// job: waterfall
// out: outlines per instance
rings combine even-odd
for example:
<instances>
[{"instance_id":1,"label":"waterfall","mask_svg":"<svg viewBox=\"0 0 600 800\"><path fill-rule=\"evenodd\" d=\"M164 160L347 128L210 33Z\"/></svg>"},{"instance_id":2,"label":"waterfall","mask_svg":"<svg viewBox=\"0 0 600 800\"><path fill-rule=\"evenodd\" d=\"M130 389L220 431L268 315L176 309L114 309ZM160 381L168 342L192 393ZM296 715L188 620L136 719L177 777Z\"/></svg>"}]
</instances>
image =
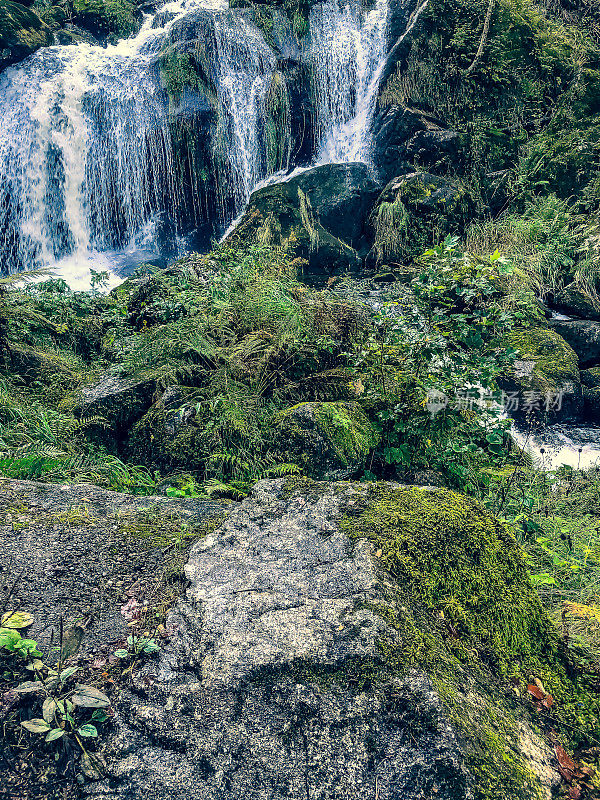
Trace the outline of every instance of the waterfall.
<instances>
[{"instance_id":1,"label":"waterfall","mask_svg":"<svg viewBox=\"0 0 600 800\"><path fill-rule=\"evenodd\" d=\"M208 10L205 0L185 0L165 5L155 17L147 17L139 35L106 48L85 44L43 49L19 65L0 73L0 112L3 123L0 132L0 266L3 273L58 265L59 272L68 272L76 266L83 271L110 263L101 253L135 249L140 238L152 239L152 222L167 211L176 230L183 199L175 177L174 152L167 98L159 78L158 55L172 25L195 9ZM220 5L211 9L215 59L211 67L218 103L218 123L215 148L222 155L217 183L223 214L241 210L255 184L266 176L267 160L261 134L265 111L265 101L277 60L257 29ZM162 27L153 27L162 19L170 20Z\"/></svg>"},{"instance_id":2,"label":"waterfall","mask_svg":"<svg viewBox=\"0 0 600 800\"><path fill-rule=\"evenodd\" d=\"M311 45L311 59L313 66L313 90L316 98L319 138L318 163L330 163L360 161L370 162L370 126L379 87L379 80L385 64L387 49L387 33L389 10L388 0L377 0L371 10L365 11L359 0L327 0L313 7L310 17Z\"/></svg>"},{"instance_id":3,"label":"waterfall","mask_svg":"<svg viewBox=\"0 0 600 800\"><path fill-rule=\"evenodd\" d=\"M289 125L286 88L279 75L277 53L252 21L252 14L228 9L225 0L174 0L146 17L138 35L105 48L88 44L46 48L0 74L0 272L7 273L50 266L71 280L105 266L116 268L125 261L147 261L157 251L160 227L165 219L172 239L189 227L190 203L198 202L199 187L182 184L169 97L160 80L159 59L177 25L189 19L199 26L192 36L202 37L207 103L216 120L210 131L198 130L212 162L203 180L211 182L215 206L211 211L204 201L202 221L221 231L242 210L254 188L274 172L272 107L279 101L285 125ZM311 68L317 120L316 163L369 161L369 130L386 53L389 0L378 0L367 10L359 0L326 0L312 8L304 60ZM280 164L291 166L279 147ZM194 162L186 173L198 171Z\"/></svg>"}]
</instances>

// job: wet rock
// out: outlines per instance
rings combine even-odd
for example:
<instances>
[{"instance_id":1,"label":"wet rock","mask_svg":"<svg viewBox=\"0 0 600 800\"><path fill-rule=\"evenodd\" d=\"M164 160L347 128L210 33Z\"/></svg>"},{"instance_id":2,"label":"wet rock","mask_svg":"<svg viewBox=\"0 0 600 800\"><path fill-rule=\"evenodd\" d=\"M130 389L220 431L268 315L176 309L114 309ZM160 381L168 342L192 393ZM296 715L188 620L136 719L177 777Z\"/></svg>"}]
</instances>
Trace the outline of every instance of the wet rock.
<instances>
[{"instance_id":1,"label":"wet rock","mask_svg":"<svg viewBox=\"0 0 600 800\"><path fill-rule=\"evenodd\" d=\"M296 256L306 262L306 275L320 277L357 269L369 248L365 233L365 222L379 189L367 166L359 163L332 164L310 169L283 182L269 185L253 193L241 221L229 237L229 241L250 241L258 239L278 245L286 245L292 249Z\"/></svg>"},{"instance_id":2,"label":"wet rock","mask_svg":"<svg viewBox=\"0 0 600 800\"><path fill-rule=\"evenodd\" d=\"M568 342L579 358L581 367L592 366L600 361L600 322L585 320L550 320L549 325Z\"/></svg>"},{"instance_id":3,"label":"wet rock","mask_svg":"<svg viewBox=\"0 0 600 800\"><path fill-rule=\"evenodd\" d=\"M398 669L383 654L396 652L408 631L427 630L443 652L443 624L411 605L410 593L400 595L379 564L374 546L364 538L350 540L339 519L375 507L377 492L389 493L391 505L406 503L423 513L423 530L436 521L429 517L431 508L439 523L450 525L452 533L440 534L445 560L456 545L461 523L468 538L469 524L488 526L488 540L477 539L478 557L504 559L505 583L495 587L495 603L511 603L517 585L540 608L523 572L515 573L510 554L516 546L508 539L497 542L489 518L472 503L460 511L445 511L457 496L449 492L358 484L315 484L307 481L293 489L280 480L261 482L219 528L194 545L185 571L191 587L167 619L175 634L156 665L137 677L138 689L123 691L104 753L109 766L106 778L83 788L89 800L141 800L150 797L167 797L171 800L275 800L308 798L368 800L419 800L431 796L444 800L474 800L482 779L491 797L510 797L508 786L548 800L559 783L550 748L533 729L514 701L506 704L489 673L472 675L455 658L445 679L418 667ZM395 626L394 619L411 621L403 634ZM512 604L503 624L516 618ZM543 637L543 625L530 635Z\"/></svg>"},{"instance_id":4,"label":"wet rock","mask_svg":"<svg viewBox=\"0 0 600 800\"><path fill-rule=\"evenodd\" d=\"M24 59L41 47L48 46L54 42L51 31L42 21L36 13L22 4L5 0L0 0L0 70L9 65Z\"/></svg>"},{"instance_id":5,"label":"wet rock","mask_svg":"<svg viewBox=\"0 0 600 800\"><path fill-rule=\"evenodd\" d=\"M576 284L572 283L565 287L553 297L552 306L565 314L590 320L600 321L600 312L593 300L582 291Z\"/></svg>"},{"instance_id":6,"label":"wet rock","mask_svg":"<svg viewBox=\"0 0 600 800\"><path fill-rule=\"evenodd\" d=\"M327 403L323 402L305 402L280 413L277 422L277 441L282 460L295 463L313 478L340 479L350 476L364 466L370 452L378 443L380 438L358 403L350 402Z\"/></svg>"}]
</instances>

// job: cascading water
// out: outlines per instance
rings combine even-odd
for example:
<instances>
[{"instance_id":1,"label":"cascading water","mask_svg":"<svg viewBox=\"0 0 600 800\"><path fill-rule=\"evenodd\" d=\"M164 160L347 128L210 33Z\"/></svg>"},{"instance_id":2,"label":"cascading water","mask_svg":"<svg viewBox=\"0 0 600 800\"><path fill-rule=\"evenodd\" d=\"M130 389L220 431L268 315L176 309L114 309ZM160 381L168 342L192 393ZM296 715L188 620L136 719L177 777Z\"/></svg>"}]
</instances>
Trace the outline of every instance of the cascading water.
<instances>
[{"instance_id":1,"label":"cascading water","mask_svg":"<svg viewBox=\"0 0 600 800\"><path fill-rule=\"evenodd\" d=\"M253 189L275 169L269 156L267 125L269 100L277 68L277 56L247 15L229 10L222 0L177 0L163 6L156 15L147 17L138 36L104 48L87 44L46 48L0 75L0 112L3 122L0 132L0 271L4 273L50 265L71 281L93 268L116 267L138 247L155 247L156 222L167 216L171 234L181 232L187 200L178 175L176 149L168 96L160 80L159 57L176 25L195 13L203 16L202 34L209 64L205 65L215 107L216 122L209 147L218 221L223 227L242 210ZM316 163L369 161L369 129L386 54L386 35L389 11L388 0L378 0L366 11L359 0L326 0L312 8L306 61L310 62L317 113Z\"/></svg>"},{"instance_id":2,"label":"cascading water","mask_svg":"<svg viewBox=\"0 0 600 800\"><path fill-rule=\"evenodd\" d=\"M177 209L182 201L173 166L174 153L166 93L161 86L157 64L158 54L171 27L193 9L208 9L204 0L166 4L155 18L147 18L138 36L106 48L86 44L47 48L0 75L0 112L3 122L0 134L0 265L4 273L57 264L60 272L106 265L99 253L133 248L137 235L147 234L156 216L168 211L176 228L178 220ZM266 157L260 141L265 101L276 59L257 29L244 20L236 20L234 29L230 10L220 6L212 10L216 60L212 70L218 101L218 140L225 157L218 187L223 206L239 210L256 182L266 175ZM153 27L156 19L170 18L165 27Z\"/></svg>"},{"instance_id":3,"label":"cascading water","mask_svg":"<svg viewBox=\"0 0 600 800\"><path fill-rule=\"evenodd\" d=\"M389 10L388 0L377 0L371 10L365 11L358 0L327 0L312 9L310 17L311 45L311 59L313 67L313 83L317 106L319 140L318 163L329 163L361 161L368 163L370 158L370 125L375 106L380 77L384 67L387 53L387 33Z\"/></svg>"}]
</instances>

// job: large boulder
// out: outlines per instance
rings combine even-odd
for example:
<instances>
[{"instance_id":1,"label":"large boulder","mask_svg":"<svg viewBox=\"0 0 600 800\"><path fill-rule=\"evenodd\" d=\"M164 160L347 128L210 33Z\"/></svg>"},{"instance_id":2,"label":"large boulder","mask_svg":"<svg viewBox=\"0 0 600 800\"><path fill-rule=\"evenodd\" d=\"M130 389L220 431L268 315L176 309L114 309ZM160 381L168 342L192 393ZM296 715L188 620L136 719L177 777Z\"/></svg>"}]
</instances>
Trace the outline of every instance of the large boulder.
<instances>
[{"instance_id":1,"label":"large boulder","mask_svg":"<svg viewBox=\"0 0 600 800\"><path fill-rule=\"evenodd\" d=\"M600 322L588 320L551 320L549 324L559 335L565 339L578 356L582 367L594 366L600 362Z\"/></svg>"},{"instance_id":2,"label":"large boulder","mask_svg":"<svg viewBox=\"0 0 600 800\"><path fill-rule=\"evenodd\" d=\"M578 358L571 346L554 329L541 327L514 329L506 336L505 344L517 351L518 359L511 374L504 375L500 381L503 389L516 394L516 402L511 402L510 409L517 417L523 414L545 415L553 419L569 420L576 419L581 412L583 403Z\"/></svg>"},{"instance_id":3,"label":"large boulder","mask_svg":"<svg viewBox=\"0 0 600 800\"><path fill-rule=\"evenodd\" d=\"M379 191L379 187L366 164L351 163L347 164L331 164L310 169L281 182L268 185L253 193L241 221L229 237L230 241L259 241L286 246L299 258L306 261L306 275L321 277L359 268L369 248L365 233L365 222Z\"/></svg>"},{"instance_id":4,"label":"large boulder","mask_svg":"<svg viewBox=\"0 0 600 800\"><path fill-rule=\"evenodd\" d=\"M472 501L448 491L390 485L332 484L279 480L261 482L220 527L193 546L185 571L191 586L166 621L174 636L156 664L134 675L135 688L122 692L103 754L109 766L105 778L82 789L89 800L141 800L164 797L174 800L272 800L318 798L325 800L394 800L551 799L560 781L552 750L529 720L525 704L518 697L530 675L543 671L545 688L555 694L556 703L571 708L573 685L561 670L559 641L528 581L525 566L514 536ZM500 678L510 666L511 689Z\"/></svg>"},{"instance_id":5,"label":"large boulder","mask_svg":"<svg viewBox=\"0 0 600 800\"><path fill-rule=\"evenodd\" d=\"M134 422L140 418L151 405L156 384L153 380L125 378L107 374L96 383L82 389L79 395L72 404L75 416L80 419L101 418L101 422L93 428L100 439L112 449L119 448Z\"/></svg>"},{"instance_id":6,"label":"large boulder","mask_svg":"<svg viewBox=\"0 0 600 800\"><path fill-rule=\"evenodd\" d=\"M310 477L328 479L342 479L354 474L365 465L368 456L381 438L357 402L303 402L278 414L276 427L279 452L283 460L298 464Z\"/></svg>"},{"instance_id":7,"label":"large boulder","mask_svg":"<svg viewBox=\"0 0 600 800\"><path fill-rule=\"evenodd\" d=\"M50 30L35 13L24 5L6 0L0 0L0 69L24 59L41 47L48 46L53 43L53 37Z\"/></svg>"}]
</instances>

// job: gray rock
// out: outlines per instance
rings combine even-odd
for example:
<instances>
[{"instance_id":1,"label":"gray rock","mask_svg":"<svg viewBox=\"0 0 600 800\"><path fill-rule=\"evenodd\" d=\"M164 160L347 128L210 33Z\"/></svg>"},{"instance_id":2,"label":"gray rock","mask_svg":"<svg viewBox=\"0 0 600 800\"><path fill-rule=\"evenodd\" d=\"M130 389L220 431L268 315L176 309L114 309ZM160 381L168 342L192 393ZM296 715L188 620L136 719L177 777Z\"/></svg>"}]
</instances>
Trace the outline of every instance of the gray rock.
<instances>
[{"instance_id":1,"label":"gray rock","mask_svg":"<svg viewBox=\"0 0 600 800\"><path fill-rule=\"evenodd\" d=\"M110 767L106 779L83 787L87 800L143 800L163 797L172 800L347 800L423 800L473 800L476 780L468 767L467 746L431 678L420 669L397 674L382 669L381 641L397 635L388 616L377 612L378 603L390 604L386 580L377 567L371 543L359 540L352 545L336 523L344 507L361 502L369 490L362 484L311 484L290 491L281 480L261 482L221 527L193 546L185 572L191 583L185 600L180 601L167 620L176 633L157 664L136 677L136 689L122 693L113 730L104 753ZM539 798L549 798L559 779L553 767L552 752L522 716L515 724L507 760L525 759ZM480 678L471 681L457 664L455 701L477 720L492 702L498 720L507 714Z\"/></svg>"},{"instance_id":2,"label":"gray rock","mask_svg":"<svg viewBox=\"0 0 600 800\"><path fill-rule=\"evenodd\" d=\"M585 320L550 320L548 324L552 328L564 338L578 356L582 367L592 366L600 362L600 322Z\"/></svg>"},{"instance_id":3,"label":"gray rock","mask_svg":"<svg viewBox=\"0 0 600 800\"><path fill-rule=\"evenodd\" d=\"M229 241L251 242L257 238L275 245L287 245L293 240L295 255L307 263L305 275L319 277L359 269L370 247L365 237L365 223L380 188L366 164L350 163L346 164L331 164L310 169L285 181L266 186L253 193L241 221L229 237Z\"/></svg>"},{"instance_id":4,"label":"gray rock","mask_svg":"<svg viewBox=\"0 0 600 800\"><path fill-rule=\"evenodd\" d=\"M125 437L132 424L142 416L152 403L153 394L155 389L155 382L151 380L138 380L106 375L97 383L82 390L74 408L74 415L79 418L101 417L106 423L107 427L99 426L98 431L100 437L108 444L118 442Z\"/></svg>"}]
</instances>

